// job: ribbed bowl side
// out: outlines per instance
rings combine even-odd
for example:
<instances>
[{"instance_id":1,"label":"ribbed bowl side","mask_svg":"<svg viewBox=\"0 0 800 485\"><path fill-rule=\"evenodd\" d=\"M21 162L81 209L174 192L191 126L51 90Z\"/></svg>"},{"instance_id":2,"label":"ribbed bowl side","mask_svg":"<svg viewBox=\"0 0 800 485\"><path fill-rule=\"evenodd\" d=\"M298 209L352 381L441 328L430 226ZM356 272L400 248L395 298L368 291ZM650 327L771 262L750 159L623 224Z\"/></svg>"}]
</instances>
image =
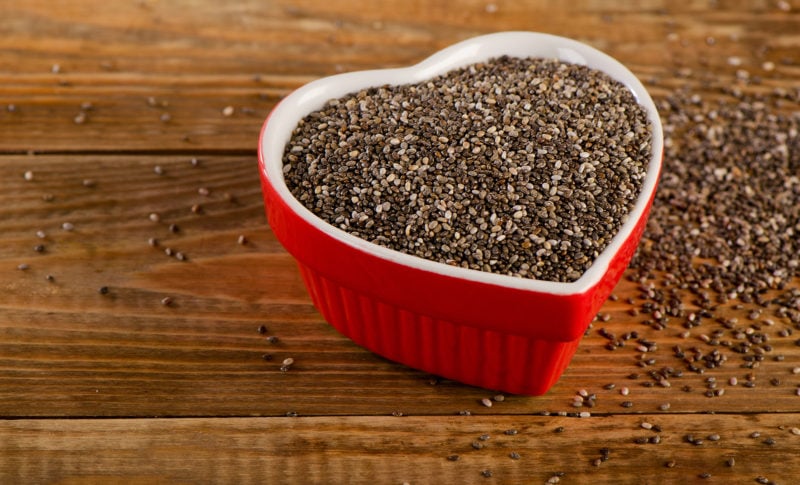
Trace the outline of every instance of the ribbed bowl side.
<instances>
[{"instance_id":1,"label":"ribbed bowl side","mask_svg":"<svg viewBox=\"0 0 800 485\"><path fill-rule=\"evenodd\" d=\"M386 358L439 376L488 389L516 394L537 395L545 393L560 377L576 351L580 339L566 342L535 339L475 328L410 312L341 286L301 264L300 270L313 302L326 320L340 332L358 344Z\"/></svg>"}]
</instances>

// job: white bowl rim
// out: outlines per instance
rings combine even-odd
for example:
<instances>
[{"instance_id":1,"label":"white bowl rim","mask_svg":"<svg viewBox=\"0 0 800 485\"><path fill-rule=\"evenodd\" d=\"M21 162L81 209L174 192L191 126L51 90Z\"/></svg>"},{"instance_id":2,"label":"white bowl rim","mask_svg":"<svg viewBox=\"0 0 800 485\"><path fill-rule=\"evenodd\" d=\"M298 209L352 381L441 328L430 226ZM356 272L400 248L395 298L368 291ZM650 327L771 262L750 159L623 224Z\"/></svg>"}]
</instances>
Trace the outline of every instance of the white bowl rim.
<instances>
[{"instance_id":1,"label":"white bowl rim","mask_svg":"<svg viewBox=\"0 0 800 485\"><path fill-rule=\"evenodd\" d=\"M508 31L474 37L454 44L409 67L360 71L329 76L311 82L295 90L279 102L264 123L259 141L260 167L281 199L304 220L322 232L352 247L383 259L414 268L447 276L504 287L558 295L583 294L601 281L611 261L647 210L648 203L656 188L662 162L663 136L661 123L655 104L645 88L632 72L619 62L601 51L573 39L542 33L519 31ZM627 87L647 112L652 132L652 154L639 197L615 236L579 279L572 282L559 282L512 276L453 266L404 253L364 240L332 225L314 214L294 197L286 185L283 173L283 156L285 148L297 123L308 114L320 108L328 101L369 87L414 83L430 79L454 69L503 55L518 57L556 58L563 61L583 65L603 71Z\"/></svg>"}]
</instances>

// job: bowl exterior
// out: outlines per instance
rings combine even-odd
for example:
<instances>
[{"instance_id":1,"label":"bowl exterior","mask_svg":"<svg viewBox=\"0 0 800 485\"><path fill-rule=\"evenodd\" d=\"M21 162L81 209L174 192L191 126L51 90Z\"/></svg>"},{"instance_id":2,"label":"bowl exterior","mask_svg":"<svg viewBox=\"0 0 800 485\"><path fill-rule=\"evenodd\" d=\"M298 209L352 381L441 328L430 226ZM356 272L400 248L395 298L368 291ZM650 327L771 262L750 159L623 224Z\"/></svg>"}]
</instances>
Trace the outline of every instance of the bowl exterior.
<instances>
[{"instance_id":1,"label":"bowl exterior","mask_svg":"<svg viewBox=\"0 0 800 485\"><path fill-rule=\"evenodd\" d=\"M644 228L646 214L638 223L600 281L586 292L564 295L522 290L461 279L413 268L366 253L324 233L294 212L275 190L265 171L260 170L268 221L275 235L296 260L313 302L328 322L353 341L378 354L411 367L476 386L518 394L537 395L546 392L558 379L566 368L590 322L617 283L634 252Z\"/></svg>"}]
</instances>

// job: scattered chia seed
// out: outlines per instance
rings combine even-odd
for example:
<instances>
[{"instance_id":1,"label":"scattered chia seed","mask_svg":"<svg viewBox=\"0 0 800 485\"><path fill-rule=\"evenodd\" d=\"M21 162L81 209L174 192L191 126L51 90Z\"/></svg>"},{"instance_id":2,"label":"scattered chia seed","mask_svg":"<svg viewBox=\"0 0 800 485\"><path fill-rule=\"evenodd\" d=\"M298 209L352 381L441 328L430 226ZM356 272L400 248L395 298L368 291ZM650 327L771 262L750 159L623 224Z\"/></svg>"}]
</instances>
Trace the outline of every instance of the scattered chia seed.
<instances>
[{"instance_id":1,"label":"scattered chia seed","mask_svg":"<svg viewBox=\"0 0 800 485\"><path fill-rule=\"evenodd\" d=\"M259 325L257 329L258 333L263 335L267 333L267 328L266 326L262 324L263 325Z\"/></svg>"},{"instance_id":2,"label":"scattered chia seed","mask_svg":"<svg viewBox=\"0 0 800 485\"><path fill-rule=\"evenodd\" d=\"M519 453L514 451L509 454L509 457L514 460L519 460L521 457Z\"/></svg>"},{"instance_id":3,"label":"scattered chia seed","mask_svg":"<svg viewBox=\"0 0 800 485\"><path fill-rule=\"evenodd\" d=\"M20 263L17 267L18 270L25 271L29 269L30 268L29 264L25 263Z\"/></svg>"},{"instance_id":4,"label":"scattered chia seed","mask_svg":"<svg viewBox=\"0 0 800 485\"><path fill-rule=\"evenodd\" d=\"M98 289L98 293L102 294L100 295L105 295L109 293L109 287L107 286L103 286Z\"/></svg>"},{"instance_id":5,"label":"scattered chia seed","mask_svg":"<svg viewBox=\"0 0 800 485\"><path fill-rule=\"evenodd\" d=\"M481 442L477 441L473 441L471 444L472 448L479 450L483 448L484 446Z\"/></svg>"},{"instance_id":6,"label":"scattered chia seed","mask_svg":"<svg viewBox=\"0 0 800 485\"><path fill-rule=\"evenodd\" d=\"M493 404L492 403L491 399L487 398L482 398L480 401L480 403L484 406L488 408L491 408Z\"/></svg>"},{"instance_id":7,"label":"scattered chia seed","mask_svg":"<svg viewBox=\"0 0 800 485\"><path fill-rule=\"evenodd\" d=\"M486 469L481 471L481 475L486 478L492 477L493 475L492 471L488 469Z\"/></svg>"},{"instance_id":8,"label":"scattered chia seed","mask_svg":"<svg viewBox=\"0 0 800 485\"><path fill-rule=\"evenodd\" d=\"M170 232L175 233L179 232L180 230L177 224L171 223L168 228Z\"/></svg>"},{"instance_id":9,"label":"scattered chia seed","mask_svg":"<svg viewBox=\"0 0 800 485\"><path fill-rule=\"evenodd\" d=\"M62 230L69 232L74 230L74 226L72 223L68 222L63 222L61 228L62 226Z\"/></svg>"},{"instance_id":10,"label":"scattered chia seed","mask_svg":"<svg viewBox=\"0 0 800 485\"><path fill-rule=\"evenodd\" d=\"M32 181L34 178L34 172L29 170L29 171L24 172L23 177L26 181Z\"/></svg>"},{"instance_id":11,"label":"scattered chia seed","mask_svg":"<svg viewBox=\"0 0 800 485\"><path fill-rule=\"evenodd\" d=\"M726 466L731 467L731 468L735 466L735 458L733 457L729 457L726 461Z\"/></svg>"},{"instance_id":12,"label":"scattered chia seed","mask_svg":"<svg viewBox=\"0 0 800 485\"><path fill-rule=\"evenodd\" d=\"M759 320L769 306L777 307L776 316L800 318L796 305L798 294L787 286L800 272L797 222L800 218L800 137L800 118L797 114L797 96L777 89L763 95L749 95L721 83L716 87L724 96L699 96L688 89L676 90L658 102L666 134L663 174L643 239L631 263L633 282L657 279L652 270L671 276L663 281L674 287L676 301L688 301L685 292L691 292L702 311L688 315L686 329L699 325L699 316L710 317L715 306L710 290L717 295L716 301L746 311L745 316L754 323L749 328L739 329L736 317L719 321L741 343L724 341L723 334L709 334L699 337L709 346L725 346L742 355L745 367L754 369L772 348L760 328L761 324L771 327L776 322ZM714 349L717 355L703 353L695 362L709 368L723 365L725 356L721 349ZM762 294L775 289L779 296L768 301ZM763 308L744 308L747 303L757 303ZM778 332L781 337L791 335L785 329ZM689 362L699 372L703 367Z\"/></svg>"},{"instance_id":13,"label":"scattered chia seed","mask_svg":"<svg viewBox=\"0 0 800 485\"><path fill-rule=\"evenodd\" d=\"M267 353L266 353L262 355L262 359L269 362L273 360L273 356L271 354Z\"/></svg>"},{"instance_id":14,"label":"scattered chia seed","mask_svg":"<svg viewBox=\"0 0 800 485\"><path fill-rule=\"evenodd\" d=\"M670 460L666 462L665 462L664 466L667 468L674 468L676 465L676 461L674 460Z\"/></svg>"},{"instance_id":15,"label":"scattered chia seed","mask_svg":"<svg viewBox=\"0 0 800 485\"><path fill-rule=\"evenodd\" d=\"M447 460L452 462L459 461L461 456L454 454L446 457Z\"/></svg>"},{"instance_id":16,"label":"scattered chia seed","mask_svg":"<svg viewBox=\"0 0 800 485\"><path fill-rule=\"evenodd\" d=\"M518 434L518 430L514 429L509 429L504 431L504 434L507 435L511 436L516 435ZM797 429L796 427L795 429Z\"/></svg>"},{"instance_id":17,"label":"scattered chia seed","mask_svg":"<svg viewBox=\"0 0 800 485\"><path fill-rule=\"evenodd\" d=\"M248 242L247 238L243 235L239 235L237 241L238 244L241 245L246 245Z\"/></svg>"},{"instance_id":18,"label":"scattered chia seed","mask_svg":"<svg viewBox=\"0 0 800 485\"><path fill-rule=\"evenodd\" d=\"M171 306L173 302L173 301L171 297L164 297L163 299L162 297L161 304L164 306Z\"/></svg>"},{"instance_id":19,"label":"scattered chia seed","mask_svg":"<svg viewBox=\"0 0 800 485\"><path fill-rule=\"evenodd\" d=\"M618 230L638 196L651 152L651 135L645 112L627 88L600 72L581 66L550 60L502 57L462 68L420 84L370 88L330 102L298 123L284 154L284 177L294 196L325 221L362 239L422 258L481 271L553 281L573 281L581 276Z\"/></svg>"}]
</instances>

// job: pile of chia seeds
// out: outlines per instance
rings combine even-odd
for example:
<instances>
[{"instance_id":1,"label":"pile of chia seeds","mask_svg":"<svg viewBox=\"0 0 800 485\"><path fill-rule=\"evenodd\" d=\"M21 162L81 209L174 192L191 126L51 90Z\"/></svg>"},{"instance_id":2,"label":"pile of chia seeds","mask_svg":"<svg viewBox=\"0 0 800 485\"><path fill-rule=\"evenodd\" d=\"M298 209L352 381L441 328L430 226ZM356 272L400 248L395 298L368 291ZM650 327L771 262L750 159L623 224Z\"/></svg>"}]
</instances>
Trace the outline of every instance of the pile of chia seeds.
<instances>
[{"instance_id":1,"label":"pile of chia seeds","mask_svg":"<svg viewBox=\"0 0 800 485\"><path fill-rule=\"evenodd\" d=\"M625 86L596 70L555 60L501 57L455 70L424 83L370 88L331 101L299 122L286 148L283 161L286 183L295 197L323 220L358 237L395 250L439 262L482 271L543 280L566 282L577 280L617 233L640 193L651 154L651 131L646 112Z\"/></svg>"},{"instance_id":2,"label":"pile of chia seeds","mask_svg":"<svg viewBox=\"0 0 800 485\"><path fill-rule=\"evenodd\" d=\"M698 294L696 302L705 309L732 300L763 305L779 303L778 316L786 316L800 324L800 291L792 283L800 273L800 108L800 90L790 92L780 89L761 94L745 94L735 88L702 95L685 90L675 91L659 102L659 110L664 118L665 152L663 172L643 240L630 266L642 281L664 274L672 286ZM677 313L677 309L666 305L666 313Z\"/></svg>"}]
</instances>

